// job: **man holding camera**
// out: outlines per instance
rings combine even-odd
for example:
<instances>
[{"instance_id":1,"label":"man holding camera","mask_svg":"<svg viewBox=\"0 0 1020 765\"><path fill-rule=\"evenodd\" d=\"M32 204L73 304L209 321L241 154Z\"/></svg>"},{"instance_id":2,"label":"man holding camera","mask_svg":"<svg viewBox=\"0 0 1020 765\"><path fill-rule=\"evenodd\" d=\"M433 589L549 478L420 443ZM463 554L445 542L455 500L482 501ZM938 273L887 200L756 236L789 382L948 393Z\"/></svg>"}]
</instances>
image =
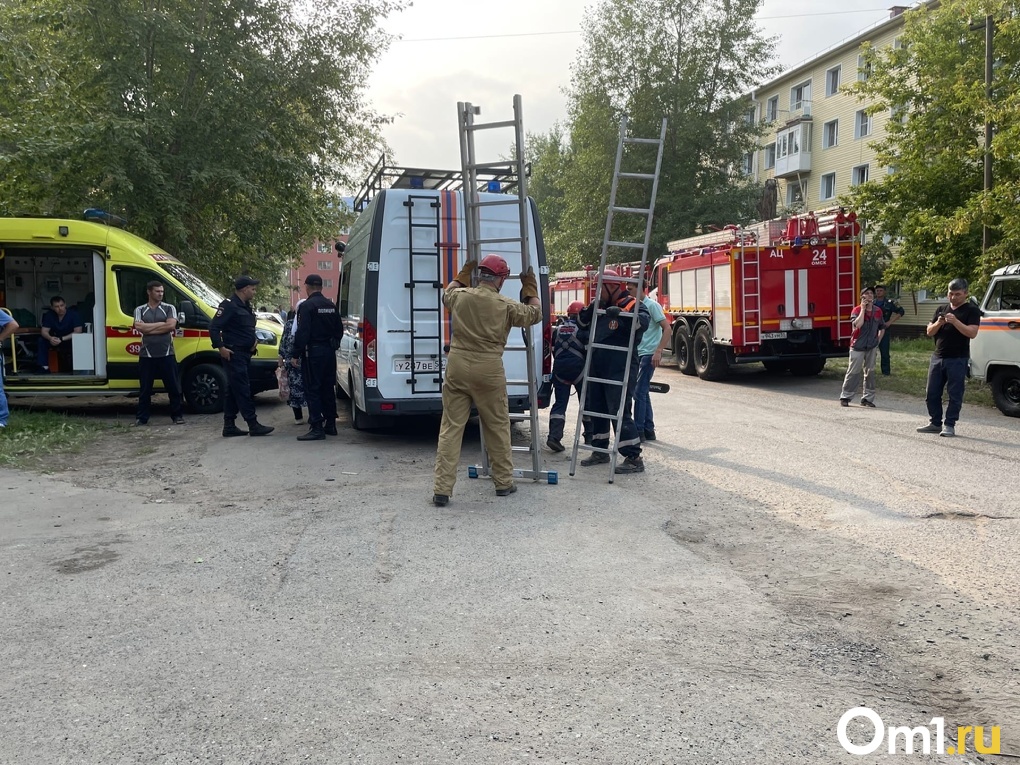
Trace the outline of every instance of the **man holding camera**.
<instances>
[{"instance_id":1,"label":"man holding camera","mask_svg":"<svg viewBox=\"0 0 1020 765\"><path fill-rule=\"evenodd\" d=\"M859 386L863 375L863 392L861 406L873 408L876 389L874 372L879 345L884 334L886 326L882 309L874 305L875 295L873 288L867 287L861 291L861 303L851 311L852 334L848 368L844 380L840 397L841 406L848 407Z\"/></svg>"}]
</instances>

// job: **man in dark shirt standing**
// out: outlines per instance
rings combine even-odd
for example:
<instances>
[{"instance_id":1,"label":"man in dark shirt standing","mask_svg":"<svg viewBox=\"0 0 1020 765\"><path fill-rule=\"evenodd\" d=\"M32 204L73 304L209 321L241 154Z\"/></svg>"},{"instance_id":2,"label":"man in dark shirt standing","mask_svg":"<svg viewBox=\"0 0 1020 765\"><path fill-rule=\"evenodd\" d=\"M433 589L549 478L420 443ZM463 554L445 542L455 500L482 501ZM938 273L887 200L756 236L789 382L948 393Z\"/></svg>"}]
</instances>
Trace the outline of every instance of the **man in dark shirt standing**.
<instances>
[{"instance_id":1,"label":"man in dark shirt standing","mask_svg":"<svg viewBox=\"0 0 1020 765\"><path fill-rule=\"evenodd\" d=\"M173 340L177 324L176 307L163 302L165 288L161 282L154 280L146 285L148 301L134 310L134 329L142 334L142 347L139 357L139 370L140 390L135 424L140 426L148 424L153 386L157 374L162 381L170 399L170 414L174 424L183 424L182 397L178 369L174 353Z\"/></svg>"},{"instance_id":2,"label":"man in dark shirt standing","mask_svg":"<svg viewBox=\"0 0 1020 765\"><path fill-rule=\"evenodd\" d=\"M304 281L307 298L301 305L297 314L297 328L294 341L291 362L294 367L301 367L309 413L309 432L296 438L300 441L324 440L326 435L337 435L336 422L337 415L335 390L336 368L336 348L341 336L338 312L334 303L322 294L323 279L317 274L310 274Z\"/></svg>"},{"instance_id":3,"label":"man in dark shirt standing","mask_svg":"<svg viewBox=\"0 0 1020 765\"><path fill-rule=\"evenodd\" d=\"M950 282L948 288L949 304L940 306L935 312L932 322L927 325L926 334L935 338L935 350L930 361L926 390L926 402L930 420L928 425L917 428L919 433L938 433L944 437L955 437L955 426L962 407L969 357L969 343L978 333L981 315L980 309L968 300L968 285L965 279L959 278ZM943 419L942 398L944 389L948 389L949 400Z\"/></svg>"},{"instance_id":4,"label":"man in dark shirt standing","mask_svg":"<svg viewBox=\"0 0 1020 765\"><path fill-rule=\"evenodd\" d=\"M882 311L886 329L879 344L881 374L887 376L891 374L890 347L891 334L889 330L894 323L905 315L905 310L891 298L887 296L887 287L880 284L874 286L875 294L874 306Z\"/></svg>"},{"instance_id":5,"label":"man in dark shirt standing","mask_svg":"<svg viewBox=\"0 0 1020 765\"><path fill-rule=\"evenodd\" d=\"M257 348L256 318L250 302L255 294L258 281L249 276L240 276L235 281L235 293L220 304L210 326L210 337L213 347L218 350L228 379L228 389L224 398L224 418L223 437L269 435L275 428L260 424L257 420L249 379L250 361ZM250 428L246 431L238 428L234 422L239 411Z\"/></svg>"}]
</instances>

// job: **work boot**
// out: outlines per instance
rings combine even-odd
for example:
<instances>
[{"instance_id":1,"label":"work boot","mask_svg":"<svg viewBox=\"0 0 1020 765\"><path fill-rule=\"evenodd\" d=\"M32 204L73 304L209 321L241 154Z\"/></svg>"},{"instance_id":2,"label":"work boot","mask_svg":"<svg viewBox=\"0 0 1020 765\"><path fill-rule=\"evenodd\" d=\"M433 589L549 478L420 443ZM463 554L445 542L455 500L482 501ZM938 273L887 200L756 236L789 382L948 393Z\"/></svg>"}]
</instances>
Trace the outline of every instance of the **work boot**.
<instances>
[{"instance_id":1,"label":"work boot","mask_svg":"<svg viewBox=\"0 0 1020 765\"><path fill-rule=\"evenodd\" d=\"M225 423L223 428L222 435L224 437L248 436L248 431L238 428L234 422Z\"/></svg>"},{"instance_id":2,"label":"work boot","mask_svg":"<svg viewBox=\"0 0 1020 765\"><path fill-rule=\"evenodd\" d=\"M301 441L312 441L325 440L326 434L321 426L311 425L307 433L297 437L296 440Z\"/></svg>"},{"instance_id":3,"label":"work boot","mask_svg":"<svg viewBox=\"0 0 1020 765\"><path fill-rule=\"evenodd\" d=\"M508 496L513 493L517 492L517 487L515 483L511 483L510 487L502 488L496 488L496 496Z\"/></svg>"},{"instance_id":4,"label":"work boot","mask_svg":"<svg viewBox=\"0 0 1020 765\"><path fill-rule=\"evenodd\" d=\"M275 427L264 425L256 421L251 422L253 423L249 423L249 436L264 436L269 434L274 431Z\"/></svg>"},{"instance_id":5,"label":"work boot","mask_svg":"<svg viewBox=\"0 0 1020 765\"><path fill-rule=\"evenodd\" d=\"M562 444L561 441L550 436L547 440L546 444L549 449L555 452L561 452L565 450L565 448Z\"/></svg>"},{"instance_id":6,"label":"work boot","mask_svg":"<svg viewBox=\"0 0 1020 765\"><path fill-rule=\"evenodd\" d=\"M327 421L323 428L325 435L334 436L338 435L336 424L334 419L334 421Z\"/></svg>"},{"instance_id":7,"label":"work boot","mask_svg":"<svg viewBox=\"0 0 1020 765\"><path fill-rule=\"evenodd\" d=\"M931 433L935 434L940 433L942 429L941 425L930 422L930 423L924 426L916 428L916 432L921 433Z\"/></svg>"},{"instance_id":8,"label":"work boot","mask_svg":"<svg viewBox=\"0 0 1020 765\"><path fill-rule=\"evenodd\" d=\"M640 473L645 471L643 460L640 456L636 457L628 457L621 463L616 465L615 470L616 474Z\"/></svg>"},{"instance_id":9,"label":"work boot","mask_svg":"<svg viewBox=\"0 0 1020 765\"><path fill-rule=\"evenodd\" d=\"M592 441L592 437L590 433L584 433L583 436L583 443L586 445L591 445Z\"/></svg>"},{"instance_id":10,"label":"work boot","mask_svg":"<svg viewBox=\"0 0 1020 765\"><path fill-rule=\"evenodd\" d=\"M601 464L605 464L610 462L610 458L608 454L596 452L589 457L580 461L580 465L586 467Z\"/></svg>"},{"instance_id":11,"label":"work boot","mask_svg":"<svg viewBox=\"0 0 1020 765\"><path fill-rule=\"evenodd\" d=\"M657 441L656 434L654 429L647 429L643 431L644 440L649 441Z\"/></svg>"},{"instance_id":12,"label":"work boot","mask_svg":"<svg viewBox=\"0 0 1020 765\"><path fill-rule=\"evenodd\" d=\"M433 505L439 507L443 507L447 505L449 501L449 496L440 494L434 494L432 501Z\"/></svg>"}]
</instances>

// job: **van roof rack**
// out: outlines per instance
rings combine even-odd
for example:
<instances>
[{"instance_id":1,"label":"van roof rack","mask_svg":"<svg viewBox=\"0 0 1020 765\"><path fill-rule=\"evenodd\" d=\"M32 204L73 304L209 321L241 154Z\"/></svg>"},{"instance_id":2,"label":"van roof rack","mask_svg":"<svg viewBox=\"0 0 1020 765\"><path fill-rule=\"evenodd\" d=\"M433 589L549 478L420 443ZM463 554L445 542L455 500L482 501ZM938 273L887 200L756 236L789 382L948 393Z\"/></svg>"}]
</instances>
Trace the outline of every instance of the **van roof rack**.
<instances>
[{"instance_id":1,"label":"van roof rack","mask_svg":"<svg viewBox=\"0 0 1020 765\"><path fill-rule=\"evenodd\" d=\"M353 211L357 213L362 211L371 199L380 192L387 189L412 189L448 191L460 190L463 185L463 174L461 170L448 170L388 165L384 153L369 172L353 202ZM517 174L514 169L515 163L507 160L505 167L491 165L483 172L477 173L480 192L493 191L504 193L515 191L518 184ZM525 174L530 176L530 163L525 166ZM493 183L498 183L498 190L494 187Z\"/></svg>"}]
</instances>

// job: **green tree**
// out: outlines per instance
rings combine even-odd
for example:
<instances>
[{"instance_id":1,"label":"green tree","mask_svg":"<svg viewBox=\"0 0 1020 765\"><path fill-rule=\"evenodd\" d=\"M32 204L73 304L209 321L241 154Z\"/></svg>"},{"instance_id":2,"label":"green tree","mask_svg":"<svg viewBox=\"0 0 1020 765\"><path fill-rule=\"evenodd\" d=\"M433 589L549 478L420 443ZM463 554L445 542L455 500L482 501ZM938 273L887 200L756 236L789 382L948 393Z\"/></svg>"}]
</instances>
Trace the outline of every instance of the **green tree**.
<instances>
[{"instance_id":1,"label":"green tree","mask_svg":"<svg viewBox=\"0 0 1020 765\"><path fill-rule=\"evenodd\" d=\"M400 6L400 0L237 0L228 4L206 0L126 0L120 3L98 3L91 0L7 0L0 5L0 213L78 216L86 206L100 207L127 217L131 230L159 244L220 284L241 270L272 279L316 238L334 238L346 216L336 189L352 185L350 175L376 149L381 118L366 105L363 74L389 40L377 27L378 19Z\"/></svg>"},{"instance_id":2,"label":"green tree","mask_svg":"<svg viewBox=\"0 0 1020 765\"><path fill-rule=\"evenodd\" d=\"M892 110L896 118L890 119L885 135L875 143L879 162L895 171L881 181L861 185L850 196L850 201L877 230L894 237L900 251L885 275L913 286L944 286L953 277L964 276L980 286L995 267L1014 260L1020 247L1020 232L1014 224L1020 179L1020 26L1015 3L999 0L945 0L937 7L924 6L908 13L899 46L867 50L865 56L872 66L871 78L856 86L858 92L872 102L871 111ZM984 77L985 39L983 29L971 29L972 22L982 23L988 13L999 23L994 42L996 62L993 100L986 99ZM983 190L984 125L987 118L997 127L992 147L996 183L991 193ZM993 245L982 255L982 225L991 227Z\"/></svg>"},{"instance_id":3,"label":"green tree","mask_svg":"<svg viewBox=\"0 0 1020 765\"><path fill-rule=\"evenodd\" d=\"M562 216L550 240L562 248L553 255L571 267L596 261L601 250L621 118L626 113L632 136L658 137L663 116L668 124L650 254L663 253L667 241L693 233L698 226L743 222L752 216L761 188L742 174L742 156L755 148L760 125L746 117L753 104L740 96L776 72L772 51L774 40L764 37L752 19L762 0L601 0L585 19L583 40L568 93L569 143L565 168L558 176L558 189L562 197ZM646 206L650 184L630 181L619 188L618 201L623 206ZM620 217L613 238L642 239L644 221L637 216ZM648 147L633 146L623 169L654 169L654 156ZM632 260L634 251L617 253L611 260Z\"/></svg>"}]
</instances>

